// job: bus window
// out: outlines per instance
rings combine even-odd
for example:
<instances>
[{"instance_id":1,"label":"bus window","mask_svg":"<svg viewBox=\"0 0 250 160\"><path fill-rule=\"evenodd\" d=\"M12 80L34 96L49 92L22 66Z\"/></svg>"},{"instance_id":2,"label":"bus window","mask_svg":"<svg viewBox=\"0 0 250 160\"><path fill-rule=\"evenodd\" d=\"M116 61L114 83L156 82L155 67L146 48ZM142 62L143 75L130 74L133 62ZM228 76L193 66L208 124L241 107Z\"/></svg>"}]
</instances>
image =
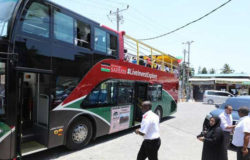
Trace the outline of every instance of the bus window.
<instances>
[{"instance_id":1,"label":"bus window","mask_svg":"<svg viewBox=\"0 0 250 160\"><path fill-rule=\"evenodd\" d=\"M68 43L73 44L74 31L73 27L74 25L73 21L74 22L73 18L58 11L54 10L54 37L55 39L63 41Z\"/></svg>"},{"instance_id":2,"label":"bus window","mask_svg":"<svg viewBox=\"0 0 250 160\"><path fill-rule=\"evenodd\" d=\"M106 32L98 28L95 28L95 50L100 51L106 53L107 51L107 45L106 36L107 36Z\"/></svg>"},{"instance_id":3,"label":"bus window","mask_svg":"<svg viewBox=\"0 0 250 160\"><path fill-rule=\"evenodd\" d=\"M37 2L33 2L25 13L22 18L23 21L22 26L22 31L27 33L36 35L48 38L49 36L49 26L50 20L49 11L49 7L40 3Z\"/></svg>"},{"instance_id":4,"label":"bus window","mask_svg":"<svg viewBox=\"0 0 250 160\"><path fill-rule=\"evenodd\" d=\"M108 42L107 47L107 53L108 55L117 56L118 47L117 42L117 37L111 34L108 34L107 37L107 44Z\"/></svg>"},{"instance_id":5,"label":"bus window","mask_svg":"<svg viewBox=\"0 0 250 160\"><path fill-rule=\"evenodd\" d=\"M118 105L129 104L133 103L132 102L133 94L133 87L132 83L128 82L120 82L118 86L118 90L117 97L118 95L117 101Z\"/></svg>"},{"instance_id":6,"label":"bus window","mask_svg":"<svg viewBox=\"0 0 250 160\"><path fill-rule=\"evenodd\" d=\"M149 100L154 101L152 102L157 101L162 99L162 86L160 85L150 85L148 88L148 96Z\"/></svg>"},{"instance_id":7,"label":"bus window","mask_svg":"<svg viewBox=\"0 0 250 160\"><path fill-rule=\"evenodd\" d=\"M75 44L78 46L86 48L90 48L90 35L91 37L90 29L90 25L84 23L80 21L76 20L76 30L77 32L75 40Z\"/></svg>"},{"instance_id":8,"label":"bus window","mask_svg":"<svg viewBox=\"0 0 250 160\"><path fill-rule=\"evenodd\" d=\"M110 80L102 83L97 87L83 100L82 105L83 106L90 106L95 105L93 106L100 105L111 105L116 104L116 82L114 80Z\"/></svg>"},{"instance_id":9,"label":"bus window","mask_svg":"<svg viewBox=\"0 0 250 160\"><path fill-rule=\"evenodd\" d=\"M17 0L0 0L0 36L5 37L7 36L7 33L8 23L12 15L12 13L14 9L17 2Z\"/></svg>"},{"instance_id":10,"label":"bus window","mask_svg":"<svg viewBox=\"0 0 250 160\"><path fill-rule=\"evenodd\" d=\"M63 100L67 98L71 92L72 92L79 82L79 78L73 77L60 76L56 78L56 81L55 96L53 96L53 102L52 100L53 107L55 107L60 104L60 103L64 101Z\"/></svg>"},{"instance_id":11,"label":"bus window","mask_svg":"<svg viewBox=\"0 0 250 160\"><path fill-rule=\"evenodd\" d=\"M6 63L0 62L0 115L6 114L5 113L5 108L4 103L5 105L4 99L5 101L5 64Z\"/></svg>"}]
</instances>

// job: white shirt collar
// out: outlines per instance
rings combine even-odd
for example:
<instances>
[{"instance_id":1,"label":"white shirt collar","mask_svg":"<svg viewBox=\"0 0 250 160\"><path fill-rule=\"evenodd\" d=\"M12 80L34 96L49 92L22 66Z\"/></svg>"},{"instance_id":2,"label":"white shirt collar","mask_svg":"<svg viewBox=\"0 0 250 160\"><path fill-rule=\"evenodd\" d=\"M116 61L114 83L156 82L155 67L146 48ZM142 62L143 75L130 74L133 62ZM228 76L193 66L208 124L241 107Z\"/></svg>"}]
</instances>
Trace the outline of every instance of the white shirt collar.
<instances>
[{"instance_id":1,"label":"white shirt collar","mask_svg":"<svg viewBox=\"0 0 250 160\"><path fill-rule=\"evenodd\" d=\"M143 116L153 111L149 110L143 114Z\"/></svg>"},{"instance_id":2,"label":"white shirt collar","mask_svg":"<svg viewBox=\"0 0 250 160\"><path fill-rule=\"evenodd\" d=\"M230 116L232 114L227 114L225 110L224 113L225 116Z\"/></svg>"},{"instance_id":3,"label":"white shirt collar","mask_svg":"<svg viewBox=\"0 0 250 160\"><path fill-rule=\"evenodd\" d=\"M250 117L248 115L246 116L244 116L239 119L240 121L244 119Z\"/></svg>"}]
</instances>

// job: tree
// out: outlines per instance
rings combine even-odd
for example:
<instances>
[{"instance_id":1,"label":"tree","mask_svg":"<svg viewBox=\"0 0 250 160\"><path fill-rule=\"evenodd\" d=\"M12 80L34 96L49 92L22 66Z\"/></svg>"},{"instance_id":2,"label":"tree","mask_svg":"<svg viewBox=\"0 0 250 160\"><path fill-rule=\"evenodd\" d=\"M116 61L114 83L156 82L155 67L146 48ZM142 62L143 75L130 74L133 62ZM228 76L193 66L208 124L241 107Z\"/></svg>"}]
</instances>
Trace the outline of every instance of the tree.
<instances>
[{"instance_id":1,"label":"tree","mask_svg":"<svg viewBox=\"0 0 250 160\"><path fill-rule=\"evenodd\" d=\"M234 72L233 68L232 70L231 67L228 65L230 64L224 64L223 69L222 67L222 72L220 73L229 74Z\"/></svg>"},{"instance_id":2,"label":"tree","mask_svg":"<svg viewBox=\"0 0 250 160\"><path fill-rule=\"evenodd\" d=\"M206 67L203 67L202 72L201 70L201 74L207 74L208 73Z\"/></svg>"},{"instance_id":3,"label":"tree","mask_svg":"<svg viewBox=\"0 0 250 160\"><path fill-rule=\"evenodd\" d=\"M201 74L201 66L199 66L198 70L198 74Z\"/></svg>"},{"instance_id":4,"label":"tree","mask_svg":"<svg viewBox=\"0 0 250 160\"><path fill-rule=\"evenodd\" d=\"M190 69L190 77L193 77L195 73L195 70L192 66Z\"/></svg>"},{"instance_id":5,"label":"tree","mask_svg":"<svg viewBox=\"0 0 250 160\"><path fill-rule=\"evenodd\" d=\"M211 68L209 72L211 74L215 74L215 69L213 68Z\"/></svg>"}]
</instances>

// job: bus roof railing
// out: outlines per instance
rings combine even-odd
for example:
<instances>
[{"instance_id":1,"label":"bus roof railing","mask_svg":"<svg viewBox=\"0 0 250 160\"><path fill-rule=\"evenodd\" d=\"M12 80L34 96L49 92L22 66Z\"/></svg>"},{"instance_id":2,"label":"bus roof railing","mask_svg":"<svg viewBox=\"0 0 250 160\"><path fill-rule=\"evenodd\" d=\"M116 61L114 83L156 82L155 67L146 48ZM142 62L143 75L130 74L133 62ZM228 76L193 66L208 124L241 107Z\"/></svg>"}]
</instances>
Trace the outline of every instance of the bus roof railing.
<instances>
[{"instance_id":1,"label":"bus roof railing","mask_svg":"<svg viewBox=\"0 0 250 160\"><path fill-rule=\"evenodd\" d=\"M173 70L177 68L178 68L178 59L175 57L171 55L165 53L149 45L134 38L130 36L125 34L124 37L124 45L128 47L125 49L129 48L134 54L128 52L128 53L125 54L135 57L137 57L137 64L139 64L139 60L144 60L148 58L150 58L151 64L152 62L151 68L154 68L155 65L161 65L161 70L164 71L166 66L169 67L171 72L175 71ZM148 52L148 54L145 53Z\"/></svg>"}]
</instances>

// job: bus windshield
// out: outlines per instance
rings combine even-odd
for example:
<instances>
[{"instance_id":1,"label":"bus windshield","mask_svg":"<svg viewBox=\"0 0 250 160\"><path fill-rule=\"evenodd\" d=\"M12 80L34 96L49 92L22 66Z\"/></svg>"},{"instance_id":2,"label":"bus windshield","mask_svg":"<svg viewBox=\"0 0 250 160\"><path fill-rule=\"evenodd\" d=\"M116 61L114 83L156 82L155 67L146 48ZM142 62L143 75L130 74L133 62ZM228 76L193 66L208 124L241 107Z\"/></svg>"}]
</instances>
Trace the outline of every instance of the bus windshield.
<instances>
[{"instance_id":1,"label":"bus windshield","mask_svg":"<svg viewBox=\"0 0 250 160\"><path fill-rule=\"evenodd\" d=\"M17 0L0 0L0 36L3 37L7 37L7 31L9 20L10 20L16 4L17 2Z\"/></svg>"},{"instance_id":2,"label":"bus windshield","mask_svg":"<svg viewBox=\"0 0 250 160\"><path fill-rule=\"evenodd\" d=\"M0 63L0 115L6 114L5 113L5 107L4 109L5 105L5 72L6 74L5 69L5 65L6 67L5 63L1 62Z\"/></svg>"}]
</instances>

